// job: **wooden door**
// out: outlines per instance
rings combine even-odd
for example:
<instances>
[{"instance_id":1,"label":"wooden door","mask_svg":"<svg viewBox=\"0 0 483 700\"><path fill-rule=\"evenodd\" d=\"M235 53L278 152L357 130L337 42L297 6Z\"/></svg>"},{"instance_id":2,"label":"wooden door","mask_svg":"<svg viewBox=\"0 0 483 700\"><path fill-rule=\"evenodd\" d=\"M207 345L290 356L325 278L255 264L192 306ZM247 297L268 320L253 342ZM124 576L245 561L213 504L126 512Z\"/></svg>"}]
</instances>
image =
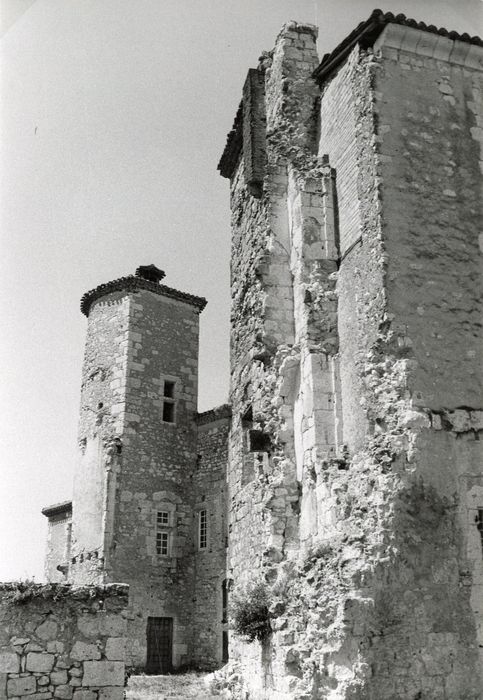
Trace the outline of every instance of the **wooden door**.
<instances>
[{"instance_id":1,"label":"wooden door","mask_svg":"<svg viewBox=\"0 0 483 700\"><path fill-rule=\"evenodd\" d=\"M172 671L172 654L173 632L173 618L148 617L147 626L147 651L146 674L165 674Z\"/></svg>"}]
</instances>

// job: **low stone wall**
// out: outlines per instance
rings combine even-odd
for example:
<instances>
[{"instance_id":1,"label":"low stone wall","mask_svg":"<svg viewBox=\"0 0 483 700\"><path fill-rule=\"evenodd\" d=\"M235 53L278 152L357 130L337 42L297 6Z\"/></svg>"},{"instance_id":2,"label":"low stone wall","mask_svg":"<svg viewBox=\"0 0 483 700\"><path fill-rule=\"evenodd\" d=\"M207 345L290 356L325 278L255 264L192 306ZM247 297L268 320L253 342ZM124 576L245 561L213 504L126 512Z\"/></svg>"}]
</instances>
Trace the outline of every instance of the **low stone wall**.
<instances>
[{"instance_id":1,"label":"low stone wall","mask_svg":"<svg viewBox=\"0 0 483 700\"><path fill-rule=\"evenodd\" d=\"M128 600L128 586L124 584L112 584L101 586L72 587L66 584L50 584L0 583L0 700L18 700L25 697L31 700L122 700L125 677L126 608Z\"/></svg>"}]
</instances>

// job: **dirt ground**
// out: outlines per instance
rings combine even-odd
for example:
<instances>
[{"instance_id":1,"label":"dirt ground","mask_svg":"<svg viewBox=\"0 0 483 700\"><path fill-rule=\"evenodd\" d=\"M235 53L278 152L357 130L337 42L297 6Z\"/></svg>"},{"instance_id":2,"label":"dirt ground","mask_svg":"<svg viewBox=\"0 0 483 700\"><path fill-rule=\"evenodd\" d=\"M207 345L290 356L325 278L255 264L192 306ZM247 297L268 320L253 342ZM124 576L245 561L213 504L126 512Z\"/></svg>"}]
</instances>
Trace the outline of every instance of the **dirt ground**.
<instances>
[{"instance_id":1,"label":"dirt ground","mask_svg":"<svg viewBox=\"0 0 483 700\"><path fill-rule=\"evenodd\" d=\"M131 676L128 683L127 690L127 700L183 700L186 698L196 698L199 700L220 700L220 696L216 696L209 693L204 680L208 674L202 673L191 672L184 674L153 676L151 675Z\"/></svg>"}]
</instances>

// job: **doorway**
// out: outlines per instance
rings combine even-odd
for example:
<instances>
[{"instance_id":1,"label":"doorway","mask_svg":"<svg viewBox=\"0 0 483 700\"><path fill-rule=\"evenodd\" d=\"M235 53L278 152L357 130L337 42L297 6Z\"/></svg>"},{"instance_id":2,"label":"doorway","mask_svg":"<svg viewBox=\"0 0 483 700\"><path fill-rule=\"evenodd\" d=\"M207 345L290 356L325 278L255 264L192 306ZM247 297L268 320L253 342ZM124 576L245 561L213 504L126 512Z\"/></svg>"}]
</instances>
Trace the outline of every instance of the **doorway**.
<instances>
[{"instance_id":1,"label":"doorway","mask_svg":"<svg viewBox=\"0 0 483 700\"><path fill-rule=\"evenodd\" d=\"M147 624L147 651L146 674L165 674L172 671L173 620L173 618L162 617L148 617Z\"/></svg>"}]
</instances>

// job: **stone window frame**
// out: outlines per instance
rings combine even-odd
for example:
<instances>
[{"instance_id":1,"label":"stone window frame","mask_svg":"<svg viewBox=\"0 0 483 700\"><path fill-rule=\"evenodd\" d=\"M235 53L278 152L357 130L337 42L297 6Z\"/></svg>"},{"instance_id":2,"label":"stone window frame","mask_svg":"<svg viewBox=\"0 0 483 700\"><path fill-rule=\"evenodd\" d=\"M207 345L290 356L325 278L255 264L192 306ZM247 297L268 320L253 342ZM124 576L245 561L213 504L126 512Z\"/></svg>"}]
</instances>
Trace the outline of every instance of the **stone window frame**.
<instances>
[{"instance_id":1,"label":"stone window frame","mask_svg":"<svg viewBox=\"0 0 483 700\"><path fill-rule=\"evenodd\" d=\"M172 557L173 538L174 526L174 519L176 507L174 504L162 502L155 505L154 520L154 555L157 560L165 560ZM159 551L158 546L158 542L162 543L164 540L166 543L166 552ZM167 515L167 518L160 518L160 514ZM165 541L163 535L167 536Z\"/></svg>"},{"instance_id":2,"label":"stone window frame","mask_svg":"<svg viewBox=\"0 0 483 700\"><path fill-rule=\"evenodd\" d=\"M161 420L164 425L176 425L177 421L177 405L179 393L179 385L180 379L176 376L168 374L163 374L160 379L161 407ZM167 407L172 411L172 420L167 420L164 418ZM169 385L169 388L167 392L167 385Z\"/></svg>"}]
</instances>

